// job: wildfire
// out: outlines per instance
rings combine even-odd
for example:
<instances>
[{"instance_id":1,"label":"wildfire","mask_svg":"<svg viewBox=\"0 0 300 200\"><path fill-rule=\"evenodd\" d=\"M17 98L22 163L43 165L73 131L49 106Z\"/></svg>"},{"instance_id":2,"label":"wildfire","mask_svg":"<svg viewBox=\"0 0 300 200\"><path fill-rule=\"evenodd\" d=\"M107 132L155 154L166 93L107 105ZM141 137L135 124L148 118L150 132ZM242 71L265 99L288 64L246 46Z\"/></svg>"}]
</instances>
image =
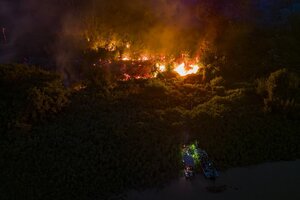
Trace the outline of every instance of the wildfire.
<instances>
[{"instance_id":1,"label":"wildfire","mask_svg":"<svg viewBox=\"0 0 300 200\"><path fill-rule=\"evenodd\" d=\"M127 54L124 54L121 59L121 60L126 61L149 61L150 59L151 58L145 55L143 55L137 58L132 58L131 55Z\"/></svg>"},{"instance_id":2,"label":"wildfire","mask_svg":"<svg viewBox=\"0 0 300 200\"><path fill-rule=\"evenodd\" d=\"M122 70L123 78L120 80L141 79L154 78L161 74L163 78L169 74L163 72L176 72L180 76L184 77L193 74L197 74L200 68L205 68L200 62L199 55L192 55L188 52L182 52L179 54L174 55L170 53L171 54L165 54L161 52L154 53L154 52L143 49L137 51L132 41L125 41L121 39L115 33L113 35L107 38L103 36L97 36L97 37L86 35L86 39L89 44L91 49L97 51L103 49L112 54L108 54L113 56L112 60L104 60L100 59L98 64L95 63L90 66L94 67L103 66L109 67L111 64L112 68L119 66L121 72Z\"/></svg>"},{"instance_id":3,"label":"wildfire","mask_svg":"<svg viewBox=\"0 0 300 200\"><path fill-rule=\"evenodd\" d=\"M148 79L153 78L152 76L148 75L130 75L126 73L124 73L123 76L124 77L119 80L126 81L133 79Z\"/></svg>"},{"instance_id":4,"label":"wildfire","mask_svg":"<svg viewBox=\"0 0 300 200\"><path fill-rule=\"evenodd\" d=\"M157 70L160 72L165 72L166 70L166 66L162 64L156 64Z\"/></svg>"},{"instance_id":5,"label":"wildfire","mask_svg":"<svg viewBox=\"0 0 300 200\"><path fill-rule=\"evenodd\" d=\"M126 61L127 61L131 60L130 56L126 55L124 55L121 60Z\"/></svg>"},{"instance_id":6,"label":"wildfire","mask_svg":"<svg viewBox=\"0 0 300 200\"><path fill-rule=\"evenodd\" d=\"M181 64L176 67L175 67L174 71L178 73L181 76L186 76L191 74L195 74L199 71L200 67L197 65L188 65L187 67L185 63L183 63Z\"/></svg>"},{"instance_id":7,"label":"wildfire","mask_svg":"<svg viewBox=\"0 0 300 200\"><path fill-rule=\"evenodd\" d=\"M133 53L129 51L124 52L119 56L118 61L129 71L135 72L133 73L124 73L122 80L126 81L132 79L144 79L157 77L161 73L171 70L175 72L179 75L183 77L189 75L198 73L201 67L195 63L199 63L198 57L194 58L190 58L188 54L182 54L181 57L176 58L171 56L167 57L162 55L158 55L146 53L139 54ZM105 45L105 48L109 51L114 51L116 46L116 41L112 41L109 43L97 43L96 47ZM98 61L102 64L110 65L113 61L109 60L109 62L105 62L101 59ZM145 73L141 73L137 71L143 68L147 68L149 70ZM126 43L124 47L130 50L131 46L130 43ZM86 39L90 42L90 37ZM98 64L93 64L94 68Z\"/></svg>"},{"instance_id":8,"label":"wildfire","mask_svg":"<svg viewBox=\"0 0 300 200\"><path fill-rule=\"evenodd\" d=\"M148 61L149 59L149 57L144 55L145 56L141 56L139 59L138 57L138 61Z\"/></svg>"}]
</instances>

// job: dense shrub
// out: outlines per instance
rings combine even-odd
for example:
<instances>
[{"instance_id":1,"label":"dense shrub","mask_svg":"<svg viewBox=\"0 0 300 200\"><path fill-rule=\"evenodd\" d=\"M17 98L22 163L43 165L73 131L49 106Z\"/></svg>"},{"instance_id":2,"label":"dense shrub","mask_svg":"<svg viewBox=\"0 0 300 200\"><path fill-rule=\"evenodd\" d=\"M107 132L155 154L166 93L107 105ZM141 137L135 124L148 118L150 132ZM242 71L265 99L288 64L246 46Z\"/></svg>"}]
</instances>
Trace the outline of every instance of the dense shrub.
<instances>
[{"instance_id":1,"label":"dense shrub","mask_svg":"<svg viewBox=\"0 0 300 200\"><path fill-rule=\"evenodd\" d=\"M225 85L225 81L223 77L217 77L213 79L210 81L211 88L212 86L213 88L219 86L224 86Z\"/></svg>"},{"instance_id":2,"label":"dense shrub","mask_svg":"<svg viewBox=\"0 0 300 200\"><path fill-rule=\"evenodd\" d=\"M62 87L60 78L54 74L23 66L4 66L1 70L1 112L1 127L5 127L5 131L12 134L8 137L2 137L0 142L1 180L6 183L0 186L0 199L19 198L42 199L107 199L112 195L121 193L133 188L138 189L160 185L177 177L182 167L180 151L181 144L190 139L197 139L201 148L206 150L220 168L251 164L268 160L294 159L300 156L299 144L299 122L294 119L287 119L279 115L265 115L261 108L262 102L255 92L254 84L235 84L232 89L224 88L221 95L199 83L187 84L181 79L162 80L158 79L119 81L105 93L106 84L89 85L84 89L72 92L69 97L66 89ZM29 119L45 119L35 121L24 135L8 124L24 118ZM45 117L52 114L56 117Z\"/></svg>"},{"instance_id":3,"label":"dense shrub","mask_svg":"<svg viewBox=\"0 0 300 200\"><path fill-rule=\"evenodd\" d=\"M0 65L0 85L1 97L0 101L1 111L1 127L4 128L8 126L15 126L16 124L31 123L43 119L59 112L68 104L68 91L64 87L60 76L54 73L48 72L32 67L21 65L15 65Z\"/></svg>"},{"instance_id":4,"label":"dense shrub","mask_svg":"<svg viewBox=\"0 0 300 200\"><path fill-rule=\"evenodd\" d=\"M266 97L267 95L266 84L266 80L263 78L259 79L258 79L255 81L256 89L257 94L263 97Z\"/></svg>"},{"instance_id":5,"label":"dense shrub","mask_svg":"<svg viewBox=\"0 0 300 200\"><path fill-rule=\"evenodd\" d=\"M266 85L269 99L274 101L281 100L286 100L290 99L295 98L295 92L299 87L299 79L295 74L289 73L287 69L282 69L272 73L271 74L267 80Z\"/></svg>"},{"instance_id":6,"label":"dense shrub","mask_svg":"<svg viewBox=\"0 0 300 200\"><path fill-rule=\"evenodd\" d=\"M167 86L163 82L158 79L152 79L148 81L145 87L145 89L146 89L148 93L156 93L161 94L159 93L164 93L168 90Z\"/></svg>"},{"instance_id":7,"label":"dense shrub","mask_svg":"<svg viewBox=\"0 0 300 200\"><path fill-rule=\"evenodd\" d=\"M299 90L299 78L297 74L291 73L286 69L281 69L270 74L267 80L263 79L257 80L256 85L257 83L257 93L264 97L265 111L270 112L282 112L286 114L290 114L296 107L299 102L299 96L298 98Z\"/></svg>"},{"instance_id":8,"label":"dense shrub","mask_svg":"<svg viewBox=\"0 0 300 200\"><path fill-rule=\"evenodd\" d=\"M208 101L204 103L199 105L192 110L191 113L192 118L196 118L204 114L206 115L204 116L214 119L219 117L223 117L231 111L234 105L239 105L240 101L241 102L242 98L245 98L245 91L241 89L237 89L235 90L231 90L227 91L227 95L223 97L219 96L215 96Z\"/></svg>"},{"instance_id":9,"label":"dense shrub","mask_svg":"<svg viewBox=\"0 0 300 200\"><path fill-rule=\"evenodd\" d=\"M110 88L112 84L113 80L109 71L104 69L103 67L95 66L93 67L87 66L86 73L86 81L88 86L94 88L102 90L105 93L107 93Z\"/></svg>"},{"instance_id":10,"label":"dense shrub","mask_svg":"<svg viewBox=\"0 0 300 200\"><path fill-rule=\"evenodd\" d=\"M208 151L219 167L226 167L258 163L267 160L288 160L294 157L295 158L300 156L300 151L298 143L299 139L299 126L296 121L285 118L281 116L275 116L265 115L261 108L261 102L256 96L254 92L248 89L236 89L226 91L226 96L222 97L216 96L207 102L196 107L191 112L191 118L189 122L192 138L198 140L200 145Z\"/></svg>"}]
</instances>

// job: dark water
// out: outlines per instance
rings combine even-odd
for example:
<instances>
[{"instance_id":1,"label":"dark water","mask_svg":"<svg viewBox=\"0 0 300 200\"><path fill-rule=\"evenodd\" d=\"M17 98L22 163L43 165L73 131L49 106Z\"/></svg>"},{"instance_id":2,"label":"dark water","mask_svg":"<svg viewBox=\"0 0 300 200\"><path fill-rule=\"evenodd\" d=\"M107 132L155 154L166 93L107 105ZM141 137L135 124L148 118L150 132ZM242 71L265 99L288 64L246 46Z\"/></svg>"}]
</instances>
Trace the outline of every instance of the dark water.
<instances>
[{"instance_id":1,"label":"dark water","mask_svg":"<svg viewBox=\"0 0 300 200\"><path fill-rule=\"evenodd\" d=\"M207 200L222 199L249 199L258 200L277 199L300 200L300 160L295 161L285 162L268 163L242 168L231 169L222 173L220 177L215 182L205 179L200 175L196 177L193 181L187 181L182 177L166 186L166 187L160 190L150 189L143 192L130 192L128 196L130 200L198 200L203 199ZM211 192L212 185L213 186L218 189L218 193Z\"/></svg>"}]
</instances>

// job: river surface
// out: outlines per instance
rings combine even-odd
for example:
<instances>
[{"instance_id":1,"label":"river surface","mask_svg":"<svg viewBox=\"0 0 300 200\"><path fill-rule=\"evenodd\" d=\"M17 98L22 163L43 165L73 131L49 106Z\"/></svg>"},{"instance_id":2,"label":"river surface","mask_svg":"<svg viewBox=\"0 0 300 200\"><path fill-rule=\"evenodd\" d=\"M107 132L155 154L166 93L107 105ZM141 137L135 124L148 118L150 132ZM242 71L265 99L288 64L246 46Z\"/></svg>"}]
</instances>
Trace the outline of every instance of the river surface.
<instances>
[{"instance_id":1,"label":"river surface","mask_svg":"<svg viewBox=\"0 0 300 200\"><path fill-rule=\"evenodd\" d=\"M251 200L295 200L300 200L300 160L295 161L269 163L241 168L233 168L221 173L219 178L214 182L210 180L206 180L202 175L197 175L194 180L188 181L183 177L181 177L168 185L161 189L151 189L139 192L133 191L128 194L128 199L131 200L202 200L200 199L211 200L221 199L240 200L248 199ZM212 188L218 188L219 192L213 192L208 189L213 187L211 186L216 186Z\"/></svg>"}]
</instances>

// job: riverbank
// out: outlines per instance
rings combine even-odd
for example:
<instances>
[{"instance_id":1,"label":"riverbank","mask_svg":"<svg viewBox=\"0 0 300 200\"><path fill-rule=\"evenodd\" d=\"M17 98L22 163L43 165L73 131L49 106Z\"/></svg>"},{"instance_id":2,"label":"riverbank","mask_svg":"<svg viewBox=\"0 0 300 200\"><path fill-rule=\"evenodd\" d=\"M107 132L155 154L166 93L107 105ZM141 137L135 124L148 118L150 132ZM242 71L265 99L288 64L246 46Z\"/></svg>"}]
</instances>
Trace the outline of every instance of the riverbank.
<instances>
[{"instance_id":1,"label":"riverbank","mask_svg":"<svg viewBox=\"0 0 300 200\"><path fill-rule=\"evenodd\" d=\"M152 189L141 192L131 192L127 195L129 200L153 200L151 199L160 200L196 200L203 199L207 200L224 199L253 199L257 200L276 199L300 199L299 184L300 186L300 160L295 161L270 163L269 163L241 168L233 168L221 173L221 176L217 179L215 183L209 180L206 180L202 175L198 175L193 181L187 181L182 177L160 190L156 190ZM217 193L213 193L209 191L209 188L214 185L218 187L224 188L224 191Z\"/></svg>"}]
</instances>

